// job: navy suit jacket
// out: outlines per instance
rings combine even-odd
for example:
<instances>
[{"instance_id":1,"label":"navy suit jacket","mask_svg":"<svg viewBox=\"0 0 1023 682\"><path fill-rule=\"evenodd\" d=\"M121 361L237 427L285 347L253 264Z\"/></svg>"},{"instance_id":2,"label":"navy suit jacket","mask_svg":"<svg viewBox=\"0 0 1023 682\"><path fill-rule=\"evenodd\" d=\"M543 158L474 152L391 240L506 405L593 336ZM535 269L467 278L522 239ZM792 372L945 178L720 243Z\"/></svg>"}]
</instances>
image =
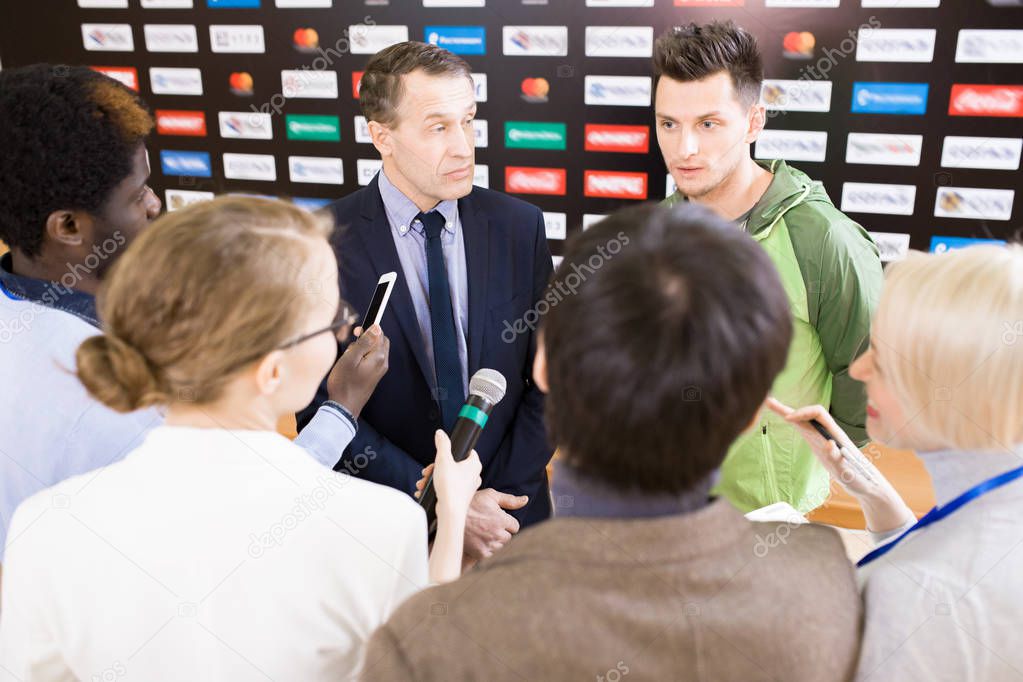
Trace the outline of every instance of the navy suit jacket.
<instances>
[{"instance_id":1,"label":"navy suit jacket","mask_svg":"<svg viewBox=\"0 0 1023 682\"><path fill-rule=\"evenodd\" d=\"M499 371L507 380L507 394L493 411L476 447L483 465L482 486L530 498L527 507L511 513L525 526L550 517L551 508L546 466L553 452L548 444L543 419L544 397L531 380L536 334L519 321L543 295L553 269L541 210L531 204L495 191L476 187L458 203L467 263L468 303L468 376L485 367ZM331 204L337 227L331 239L339 263L341 297L364 313L381 274L396 271L398 278L380 326L390 340L389 369L360 415L358 433L336 468L412 494L423 467L435 460L434 433L442 424L435 393L434 368L430 365L378 187L376 178L367 186ZM314 403L299 418L301 424L327 396L323 385Z\"/></svg>"}]
</instances>

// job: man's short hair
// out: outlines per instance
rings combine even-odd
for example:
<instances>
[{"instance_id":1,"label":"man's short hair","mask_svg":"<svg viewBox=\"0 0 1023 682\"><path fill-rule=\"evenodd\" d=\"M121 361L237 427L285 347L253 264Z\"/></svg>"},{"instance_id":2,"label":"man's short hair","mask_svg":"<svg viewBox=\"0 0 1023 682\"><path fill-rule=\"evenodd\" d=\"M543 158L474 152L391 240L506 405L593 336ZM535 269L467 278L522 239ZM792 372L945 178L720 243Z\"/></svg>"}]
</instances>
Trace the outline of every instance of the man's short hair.
<instances>
[{"instance_id":1,"label":"man's short hair","mask_svg":"<svg viewBox=\"0 0 1023 682\"><path fill-rule=\"evenodd\" d=\"M613 487L647 493L680 493L691 489L720 465L730 445L751 422L785 363L792 334L790 307L775 267L765 251L743 232L705 208L687 202L671 209L646 205L612 214L569 242L566 253L545 296L551 310L544 321L549 393L546 403L547 426L553 442L579 473Z\"/></svg>"},{"instance_id":2,"label":"man's short hair","mask_svg":"<svg viewBox=\"0 0 1023 682\"><path fill-rule=\"evenodd\" d=\"M154 125L146 106L137 95L117 81L84 66L37 64L25 67L0 71L0 183L0 239L29 257L40 255L46 220L53 211L65 209L99 213L116 185L130 175L134 154Z\"/></svg>"},{"instance_id":3,"label":"man's short hair","mask_svg":"<svg viewBox=\"0 0 1023 682\"><path fill-rule=\"evenodd\" d=\"M759 100L763 77L763 62L755 37L729 20L724 22L715 21L702 26L694 23L668 30L656 41L653 60L655 76L658 80L663 76L682 82L698 81L723 71L729 73L733 86L740 101L746 106L751 106Z\"/></svg>"},{"instance_id":4,"label":"man's short hair","mask_svg":"<svg viewBox=\"0 0 1023 682\"><path fill-rule=\"evenodd\" d=\"M362 75L360 89L360 106L367 121L376 121L385 125L395 125L397 121L397 110L404 92L402 77L421 68L428 75L464 76L471 81L471 68L465 60L451 52L435 45L414 41L406 41L388 47L378 52L369 60Z\"/></svg>"}]
</instances>

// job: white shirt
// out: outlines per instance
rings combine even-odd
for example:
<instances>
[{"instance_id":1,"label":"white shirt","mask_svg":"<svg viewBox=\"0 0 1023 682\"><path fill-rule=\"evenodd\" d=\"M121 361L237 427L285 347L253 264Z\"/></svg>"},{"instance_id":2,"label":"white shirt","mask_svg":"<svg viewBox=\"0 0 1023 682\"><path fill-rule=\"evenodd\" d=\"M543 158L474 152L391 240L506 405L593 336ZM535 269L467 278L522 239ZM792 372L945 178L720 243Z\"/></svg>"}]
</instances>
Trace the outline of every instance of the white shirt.
<instances>
[{"instance_id":1,"label":"white shirt","mask_svg":"<svg viewBox=\"0 0 1023 682\"><path fill-rule=\"evenodd\" d=\"M10 532L21 539L8 547L0 616L0 680L5 670L24 681L115 679L122 681L310 681L347 679L357 674L364 642L402 600L428 584L425 516L416 502L401 492L325 469L302 449L276 433L159 426L124 459L92 475L73 477L26 500L15 513Z\"/></svg>"},{"instance_id":2,"label":"white shirt","mask_svg":"<svg viewBox=\"0 0 1023 682\"><path fill-rule=\"evenodd\" d=\"M17 536L6 537L11 517L19 503L29 496L74 475L92 471L118 460L142 442L149 430L163 423L162 413L152 408L124 414L113 411L91 397L74 374L75 354L82 341L101 332L96 327L73 314L14 297L0 287L0 419L0 564L4 561L4 547L17 541ZM333 467L356 432L353 423L328 405L321 408L295 441L324 466Z\"/></svg>"},{"instance_id":3,"label":"white shirt","mask_svg":"<svg viewBox=\"0 0 1023 682\"><path fill-rule=\"evenodd\" d=\"M1019 625L1023 612L1023 480L1017 480L975 499L940 521L906 537L898 545L860 571L865 609L863 638L857 680L909 682L943 680L959 682L997 682L1003 680L1023 680L1023 653ZM982 481L1023 464L1023 445L1002 453L953 452L920 453L922 459L933 480L938 505L945 504Z\"/></svg>"}]
</instances>

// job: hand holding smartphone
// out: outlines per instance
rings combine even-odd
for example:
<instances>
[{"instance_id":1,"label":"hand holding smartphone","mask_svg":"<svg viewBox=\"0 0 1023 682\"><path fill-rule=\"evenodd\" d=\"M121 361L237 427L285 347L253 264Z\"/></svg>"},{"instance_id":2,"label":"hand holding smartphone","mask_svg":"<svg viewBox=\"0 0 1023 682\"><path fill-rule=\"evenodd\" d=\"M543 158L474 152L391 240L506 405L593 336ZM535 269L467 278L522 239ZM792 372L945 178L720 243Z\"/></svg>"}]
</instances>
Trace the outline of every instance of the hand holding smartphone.
<instances>
[{"instance_id":1,"label":"hand holding smartphone","mask_svg":"<svg viewBox=\"0 0 1023 682\"><path fill-rule=\"evenodd\" d=\"M365 315L360 325L361 329L363 333L372 326L381 322L387 305L395 284L397 275L394 271L383 274L379 279Z\"/></svg>"}]
</instances>

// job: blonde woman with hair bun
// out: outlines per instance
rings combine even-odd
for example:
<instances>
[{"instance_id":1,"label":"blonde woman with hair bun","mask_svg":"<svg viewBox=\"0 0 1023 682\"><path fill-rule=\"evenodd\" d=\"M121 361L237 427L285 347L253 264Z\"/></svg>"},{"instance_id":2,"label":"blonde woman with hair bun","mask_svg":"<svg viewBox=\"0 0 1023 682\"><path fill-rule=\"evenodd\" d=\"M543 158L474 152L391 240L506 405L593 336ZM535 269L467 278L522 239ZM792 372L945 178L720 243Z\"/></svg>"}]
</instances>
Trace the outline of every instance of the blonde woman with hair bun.
<instances>
[{"instance_id":1,"label":"blonde woman with hair bun","mask_svg":"<svg viewBox=\"0 0 1023 682\"><path fill-rule=\"evenodd\" d=\"M876 680L1017 680L1023 676L1023 648L1019 644L1019 621L1023 608L1023 323L1023 245L973 247L941 254L916 254L890 267L872 328L870 349L851 366L851 375L865 383L868 397L868 432L876 442L917 451L933 481L938 506L919 521L867 457L865 478L807 423L816 418L850 449L855 449L820 405L793 411L777 402L770 405L797 426L830 472L858 500L879 546L860 561L865 620L858 678Z\"/></svg>"},{"instance_id":2,"label":"blonde woman with hair bun","mask_svg":"<svg viewBox=\"0 0 1023 682\"><path fill-rule=\"evenodd\" d=\"M459 574L466 509L481 480L478 456L454 464L446 437L438 431L436 483L443 513L433 556L428 563L425 516L415 501L403 493L328 469L275 430L278 419L307 405L335 360L338 334L348 330L338 293L337 264L321 219L292 205L267 199L224 197L167 214L142 233L114 265L98 296L103 333L82 343L77 352L77 376L94 398L120 413L156 405L167 417L126 458L96 472L71 478L24 501L13 517L4 580L3 612L0 621L0 667L25 680L105 679L110 669L123 680L335 680L355 677L361 665L363 643L403 599L434 581L451 580Z\"/></svg>"}]
</instances>

